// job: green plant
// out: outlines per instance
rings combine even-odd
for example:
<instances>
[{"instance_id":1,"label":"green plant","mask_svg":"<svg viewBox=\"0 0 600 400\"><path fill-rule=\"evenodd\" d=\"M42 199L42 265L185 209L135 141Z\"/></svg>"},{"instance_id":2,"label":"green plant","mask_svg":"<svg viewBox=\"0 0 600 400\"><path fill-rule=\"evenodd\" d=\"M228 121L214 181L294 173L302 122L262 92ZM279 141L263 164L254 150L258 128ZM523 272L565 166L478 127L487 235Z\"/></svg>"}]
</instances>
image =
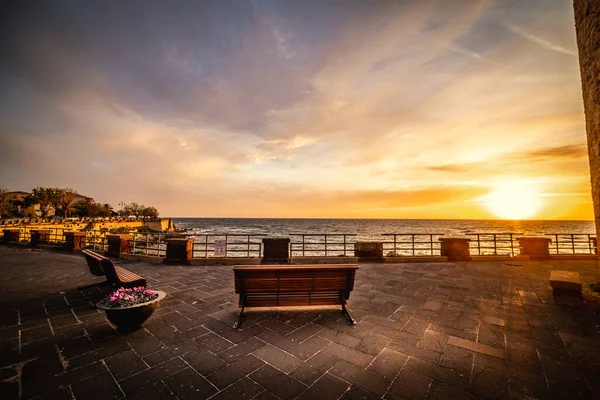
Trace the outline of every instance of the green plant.
<instances>
[{"instance_id":1,"label":"green plant","mask_svg":"<svg viewBox=\"0 0 600 400\"><path fill-rule=\"evenodd\" d=\"M401 257L402 255L395 251L389 251L386 255L386 257Z\"/></svg>"},{"instance_id":2,"label":"green plant","mask_svg":"<svg viewBox=\"0 0 600 400\"><path fill-rule=\"evenodd\" d=\"M101 301L106 306L112 308L119 308L131 306L147 302L159 297L157 293L142 286L138 286L140 287L128 288L121 287Z\"/></svg>"}]
</instances>

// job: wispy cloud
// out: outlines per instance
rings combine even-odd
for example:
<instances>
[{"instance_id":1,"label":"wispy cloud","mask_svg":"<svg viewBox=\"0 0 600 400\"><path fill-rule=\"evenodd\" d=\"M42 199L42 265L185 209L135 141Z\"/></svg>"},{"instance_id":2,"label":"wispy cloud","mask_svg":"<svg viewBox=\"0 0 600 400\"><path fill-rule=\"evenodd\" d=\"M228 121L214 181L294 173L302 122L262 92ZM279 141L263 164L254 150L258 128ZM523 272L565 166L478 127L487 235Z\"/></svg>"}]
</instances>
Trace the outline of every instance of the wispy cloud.
<instances>
[{"instance_id":1,"label":"wispy cloud","mask_svg":"<svg viewBox=\"0 0 600 400\"><path fill-rule=\"evenodd\" d=\"M467 200L489 190L492 182L507 175L546 179L542 187L549 193L584 192L589 182L583 145L585 138L578 66L569 44L575 41L570 11L561 0L416 2L360 1L297 2L267 1L231 2L92 4L46 2L33 9L17 3L6 18L0 48L0 183L13 189L27 189L39 185L64 185L111 203L134 200L155 204L167 215L247 215L292 216L387 216L459 216L471 212Z\"/></svg>"}]
</instances>

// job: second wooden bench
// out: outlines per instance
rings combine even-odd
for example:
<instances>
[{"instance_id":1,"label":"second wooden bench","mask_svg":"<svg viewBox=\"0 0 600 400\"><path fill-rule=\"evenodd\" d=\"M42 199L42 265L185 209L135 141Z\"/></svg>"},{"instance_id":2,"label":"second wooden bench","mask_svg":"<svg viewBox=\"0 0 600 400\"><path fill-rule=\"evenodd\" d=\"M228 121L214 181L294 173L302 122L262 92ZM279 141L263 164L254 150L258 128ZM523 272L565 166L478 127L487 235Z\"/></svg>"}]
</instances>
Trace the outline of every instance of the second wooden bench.
<instances>
[{"instance_id":1,"label":"second wooden bench","mask_svg":"<svg viewBox=\"0 0 600 400\"><path fill-rule=\"evenodd\" d=\"M147 284L146 280L142 277L119 266L115 266L110 259L92 251L87 249L81 251L85 256L89 268L91 273L97 276L105 275L109 283L116 286L130 287L143 286L145 287Z\"/></svg>"}]
</instances>

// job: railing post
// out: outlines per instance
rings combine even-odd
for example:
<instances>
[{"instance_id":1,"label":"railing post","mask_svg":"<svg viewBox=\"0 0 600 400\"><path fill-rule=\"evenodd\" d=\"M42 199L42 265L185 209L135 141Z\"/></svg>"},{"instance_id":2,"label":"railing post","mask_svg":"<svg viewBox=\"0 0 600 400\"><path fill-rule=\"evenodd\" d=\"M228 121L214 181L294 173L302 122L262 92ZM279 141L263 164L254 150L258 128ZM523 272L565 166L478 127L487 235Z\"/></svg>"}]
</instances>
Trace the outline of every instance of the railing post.
<instances>
[{"instance_id":1,"label":"railing post","mask_svg":"<svg viewBox=\"0 0 600 400\"><path fill-rule=\"evenodd\" d=\"M131 243L132 235L126 234L112 234L106 236L108 247L106 255L110 257L119 257L121 253L131 253L132 251Z\"/></svg>"},{"instance_id":2,"label":"railing post","mask_svg":"<svg viewBox=\"0 0 600 400\"><path fill-rule=\"evenodd\" d=\"M63 232L64 238L65 236L65 241L63 245L63 249L70 251L74 251L74 249L78 249L82 248L85 243L85 232L77 231L69 231Z\"/></svg>"},{"instance_id":3,"label":"railing post","mask_svg":"<svg viewBox=\"0 0 600 400\"><path fill-rule=\"evenodd\" d=\"M48 244L50 231L48 230L32 230L30 231L31 237L30 243L32 247L36 247L40 244Z\"/></svg>"},{"instance_id":4,"label":"railing post","mask_svg":"<svg viewBox=\"0 0 600 400\"><path fill-rule=\"evenodd\" d=\"M290 238L263 238L262 241L264 248L263 261L270 262L283 262L288 263L290 256Z\"/></svg>"},{"instance_id":5,"label":"railing post","mask_svg":"<svg viewBox=\"0 0 600 400\"><path fill-rule=\"evenodd\" d=\"M520 250L520 254L529 256L533 258L550 258L549 250L549 246L552 240L552 239L545 237L535 237L531 236L529 237L518 237L517 240L519 243Z\"/></svg>"},{"instance_id":6,"label":"railing post","mask_svg":"<svg viewBox=\"0 0 600 400\"><path fill-rule=\"evenodd\" d=\"M449 261L470 261L471 259L469 244L471 240L470 238L456 237L445 237L437 239L441 242L441 256L447 256Z\"/></svg>"},{"instance_id":7,"label":"railing post","mask_svg":"<svg viewBox=\"0 0 600 400\"><path fill-rule=\"evenodd\" d=\"M167 239L165 241L167 245L166 254L166 258L164 259L164 263L169 264L188 264L189 260L193 258L193 246L194 238L173 238Z\"/></svg>"},{"instance_id":8,"label":"railing post","mask_svg":"<svg viewBox=\"0 0 600 400\"><path fill-rule=\"evenodd\" d=\"M20 229L16 228L17 229L14 228L10 229L4 229L3 232L4 233L3 240L4 243L7 244L10 242L18 242L20 237Z\"/></svg>"}]
</instances>

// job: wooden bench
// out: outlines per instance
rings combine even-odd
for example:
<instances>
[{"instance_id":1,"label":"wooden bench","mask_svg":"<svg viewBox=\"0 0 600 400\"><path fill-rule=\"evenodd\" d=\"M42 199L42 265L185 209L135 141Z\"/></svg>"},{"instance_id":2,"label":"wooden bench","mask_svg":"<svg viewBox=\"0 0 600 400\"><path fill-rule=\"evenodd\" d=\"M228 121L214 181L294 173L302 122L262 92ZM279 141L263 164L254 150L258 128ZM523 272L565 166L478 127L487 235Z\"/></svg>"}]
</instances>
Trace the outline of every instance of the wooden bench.
<instances>
[{"instance_id":1,"label":"wooden bench","mask_svg":"<svg viewBox=\"0 0 600 400\"><path fill-rule=\"evenodd\" d=\"M91 273L97 276L105 275L107 278L107 282L113 285L127 287L146 286L147 284L146 280L140 276L119 266L115 266L110 259L85 248L82 252L85 256L89 268Z\"/></svg>"},{"instance_id":2,"label":"wooden bench","mask_svg":"<svg viewBox=\"0 0 600 400\"><path fill-rule=\"evenodd\" d=\"M340 305L344 315L351 324L356 324L345 306L354 285L355 275L358 265L354 264L341 264L339 265L281 265L259 266L234 266L235 291L239 296L239 305L241 309L238 320L233 328L240 328L245 307L259 307L329 305Z\"/></svg>"}]
</instances>

